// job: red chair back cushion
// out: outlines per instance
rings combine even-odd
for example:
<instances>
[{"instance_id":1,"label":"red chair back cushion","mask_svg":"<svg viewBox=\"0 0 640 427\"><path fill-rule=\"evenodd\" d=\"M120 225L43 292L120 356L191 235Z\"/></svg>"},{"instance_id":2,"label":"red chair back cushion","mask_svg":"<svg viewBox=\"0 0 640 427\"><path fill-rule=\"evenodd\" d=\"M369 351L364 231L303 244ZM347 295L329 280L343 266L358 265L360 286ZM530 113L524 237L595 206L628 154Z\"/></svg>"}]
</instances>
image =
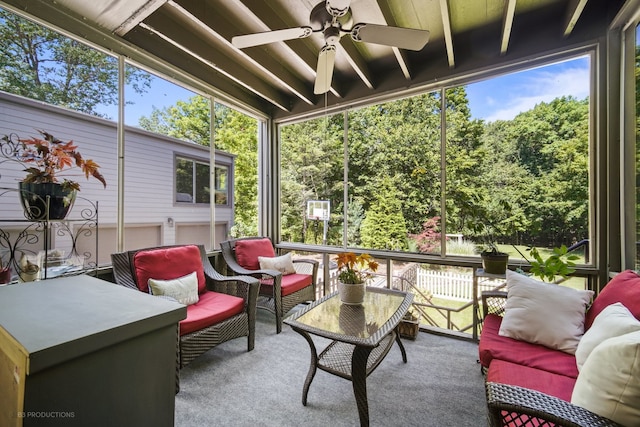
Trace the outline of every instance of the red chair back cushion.
<instances>
[{"instance_id":1,"label":"red chair back cushion","mask_svg":"<svg viewBox=\"0 0 640 427\"><path fill-rule=\"evenodd\" d=\"M640 276L631 270L627 270L618 274L607 284L595 299L592 305L586 313L585 322L585 330L590 328L596 316L605 308L611 304L618 302L622 303L635 317L640 320Z\"/></svg>"},{"instance_id":2,"label":"red chair back cushion","mask_svg":"<svg viewBox=\"0 0 640 427\"><path fill-rule=\"evenodd\" d=\"M199 248L194 245L176 247L155 249L139 251L134 255L133 262L134 269L137 286L140 291L149 293L148 280L150 278L164 280L169 280L178 278L189 274L196 271L198 279L198 292L201 293L206 289L206 282Z\"/></svg>"},{"instance_id":3,"label":"red chair back cushion","mask_svg":"<svg viewBox=\"0 0 640 427\"><path fill-rule=\"evenodd\" d=\"M258 260L258 256L269 257L275 257L275 252L272 244L269 238L264 238L260 239L237 240L235 244L235 257L239 265L248 270L260 270L260 265Z\"/></svg>"}]
</instances>

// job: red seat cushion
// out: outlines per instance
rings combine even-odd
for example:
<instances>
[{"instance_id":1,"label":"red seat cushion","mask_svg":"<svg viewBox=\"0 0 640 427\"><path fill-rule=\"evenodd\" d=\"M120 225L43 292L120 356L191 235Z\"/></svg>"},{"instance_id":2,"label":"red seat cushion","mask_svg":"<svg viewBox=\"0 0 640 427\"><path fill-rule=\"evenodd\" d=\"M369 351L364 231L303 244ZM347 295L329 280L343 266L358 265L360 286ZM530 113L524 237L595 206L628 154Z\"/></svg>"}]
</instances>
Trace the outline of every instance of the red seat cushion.
<instances>
[{"instance_id":1,"label":"red seat cushion","mask_svg":"<svg viewBox=\"0 0 640 427\"><path fill-rule=\"evenodd\" d=\"M585 330L590 328L595 318L603 309L612 304L618 302L622 303L635 317L640 320L640 278L633 270L627 270L618 274L608 283L598 295L587 312L585 318Z\"/></svg>"},{"instance_id":2,"label":"red seat cushion","mask_svg":"<svg viewBox=\"0 0 640 427\"><path fill-rule=\"evenodd\" d=\"M296 274L282 275L281 288L281 295L286 296L296 292L308 286L312 283L312 275L294 273ZM272 284L272 279L262 279L260 293L268 295L273 295Z\"/></svg>"},{"instance_id":3,"label":"red seat cushion","mask_svg":"<svg viewBox=\"0 0 640 427\"><path fill-rule=\"evenodd\" d=\"M561 399L570 402L572 393L576 380L577 379L558 374L501 360L496 359L491 362L491 365L487 373L486 381L518 386L542 392Z\"/></svg>"},{"instance_id":4,"label":"red seat cushion","mask_svg":"<svg viewBox=\"0 0 640 427\"><path fill-rule=\"evenodd\" d=\"M148 292L148 279L171 280L190 274L195 271L198 278L198 292L201 293L206 289L206 282L199 248L193 245L138 251L134 256L133 263L137 285L138 289L144 292Z\"/></svg>"},{"instance_id":5,"label":"red seat cushion","mask_svg":"<svg viewBox=\"0 0 640 427\"><path fill-rule=\"evenodd\" d=\"M238 297L222 293L211 291L206 291L200 295L197 303L187 306L187 317L180 322L180 335L184 335L218 323L244 311L244 300Z\"/></svg>"},{"instance_id":6,"label":"red seat cushion","mask_svg":"<svg viewBox=\"0 0 640 427\"><path fill-rule=\"evenodd\" d=\"M495 358L570 377L577 378L578 372L574 355L551 349L541 345L526 342L499 335L498 333L502 319L499 315L490 314L484 319L479 348L479 357L481 365L487 368L493 365Z\"/></svg>"},{"instance_id":7,"label":"red seat cushion","mask_svg":"<svg viewBox=\"0 0 640 427\"><path fill-rule=\"evenodd\" d=\"M235 257L238 264L244 268L250 270L260 270L260 265L258 260L258 256L269 257L275 257L275 252L270 239L266 238L256 239L238 240L235 244Z\"/></svg>"}]
</instances>

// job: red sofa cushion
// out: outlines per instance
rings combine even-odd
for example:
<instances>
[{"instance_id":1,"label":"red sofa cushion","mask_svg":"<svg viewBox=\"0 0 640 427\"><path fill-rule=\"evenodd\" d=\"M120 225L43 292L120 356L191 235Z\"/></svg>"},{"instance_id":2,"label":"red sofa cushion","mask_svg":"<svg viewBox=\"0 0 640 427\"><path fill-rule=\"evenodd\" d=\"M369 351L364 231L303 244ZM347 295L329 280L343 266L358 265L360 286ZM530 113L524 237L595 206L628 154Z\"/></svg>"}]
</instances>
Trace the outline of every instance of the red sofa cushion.
<instances>
[{"instance_id":1,"label":"red sofa cushion","mask_svg":"<svg viewBox=\"0 0 640 427\"><path fill-rule=\"evenodd\" d=\"M484 320L479 347L479 356L481 365L486 368L493 366L494 360L498 359L574 378L578 376L576 361L574 355L551 349L541 345L526 342L498 335L502 317L490 313Z\"/></svg>"},{"instance_id":2,"label":"red sofa cushion","mask_svg":"<svg viewBox=\"0 0 640 427\"><path fill-rule=\"evenodd\" d=\"M308 286L312 283L312 275L302 274L294 273L296 274L291 274L282 276L281 287L281 295L286 296L296 292ZM271 295L273 294L273 279L261 279L261 293Z\"/></svg>"},{"instance_id":3,"label":"red sofa cushion","mask_svg":"<svg viewBox=\"0 0 640 427\"><path fill-rule=\"evenodd\" d=\"M598 295L587 312L585 318L585 331L590 328L596 316L605 308L611 304L618 302L622 303L635 317L640 320L640 277L633 270L627 270L616 275L603 289Z\"/></svg>"},{"instance_id":4,"label":"red sofa cushion","mask_svg":"<svg viewBox=\"0 0 640 427\"><path fill-rule=\"evenodd\" d=\"M258 256L271 257L275 257L275 252L270 239L266 238L256 239L238 240L235 244L235 258L239 265L248 270L260 270L260 265L258 260Z\"/></svg>"},{"instance_id":5,"label":"red sofa cushion","mask_svg":"<svg viewBox=\"0 0 640 427\"><path fill-rule=\"evenodd\" d=\"M199 248L194 245L138 251L134 256L133 263L137 286L140 291L149 293L148 279L170 280L184 276L196 271L198 279L198 292L201 293L206 289L206 282Z\"/></svg>"},{"instance_id":6,"label":"red sofa cushion","mask_svg":"<svg viewBox=\"0 0 640 427\"><path fill-rule=\"evenodd\" d=\"M187 306L187 317L180 322L180 336L184 335L218 323L244 311L244 301L242 298L222 293L211 291L206 291L200 295L197 303Z\"/></svg>"},{"instance_id":7,"label":"red sofa cushion","mask_svg":"<svg viewBox=\"0 0 640 427\"><path fill-rule=\"evenodd\" d=\"M539 391L566 401L570 402L576 379L562 375L502 360L494 359L486 375L486 381L518 386Z\"/></svg>"}]
</instances>

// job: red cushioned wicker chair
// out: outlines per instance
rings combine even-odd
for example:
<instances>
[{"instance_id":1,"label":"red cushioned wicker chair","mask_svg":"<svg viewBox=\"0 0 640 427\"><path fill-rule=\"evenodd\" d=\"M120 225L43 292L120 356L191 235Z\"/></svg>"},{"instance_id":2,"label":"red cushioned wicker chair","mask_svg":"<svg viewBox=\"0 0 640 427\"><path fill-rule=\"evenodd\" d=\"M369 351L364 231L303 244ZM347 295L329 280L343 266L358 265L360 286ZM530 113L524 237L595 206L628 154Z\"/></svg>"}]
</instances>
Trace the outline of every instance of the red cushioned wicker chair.
<instances>
[{"instance_id":1,"label":"red cushioned wicker chair","mask_svg":"<svg viewBox=\"0 0 640 427\"><path fill-rule=\"evenodd\" d=\"M244 336L248 336L248 351L254 349L256 306L259 282L255 278L244 276L225 276L217 272L212 266L202 245L175 245L141 249L112 254L113 272L117 284L144 292L149 292L146 277L164 280L169 280L184 276L196 270L201 271L199 278L199 302L187 306L187 318L180 322L179 357L179 367L183 367L200 355L217 345L231 339ZM211 315L215 310L223 313Z\"/></svg>"},{"instance_id":2,"label":"red cushioned wicker chair","mask_svg":"<svg viewBox=\"0 0 640 427\"><path fill-rule=\"evenodd\" d=\"M295 273L283 275L279 270L261 270L257 256L270 257L275 257L274 247L270 239L266 237L246 237L222 242L221 243L222 254L229 270L236 274L253 276L260 280L260 290L258 300L258 308L263 308L275 313L277 334L281 332L283 318L292 308L301 303L315 300L315 287L319 262L314 260L304 259L293 259L293 265Z\"/></svg>"}]
</instances>

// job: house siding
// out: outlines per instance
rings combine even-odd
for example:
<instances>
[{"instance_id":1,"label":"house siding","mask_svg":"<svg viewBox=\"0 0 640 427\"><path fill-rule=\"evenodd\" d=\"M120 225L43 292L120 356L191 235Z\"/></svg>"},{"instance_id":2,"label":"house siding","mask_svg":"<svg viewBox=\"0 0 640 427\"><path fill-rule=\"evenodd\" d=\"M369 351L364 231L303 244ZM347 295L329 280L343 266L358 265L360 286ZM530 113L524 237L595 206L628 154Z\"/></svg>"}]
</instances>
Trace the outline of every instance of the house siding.
<instances>
[{"instance_id":1,"label":"house siding","mask_svg":"<svg viewBox=\"0 0 640 427\"><path fill-rule=\"evenodd\" d=\"M229 204L215 206L216 241L211 243L207 232L210 222L210 206L175 203L174 160L176 154L205 161L209 160L209 148L128 126L125 130L124 166L125 170L124 199L125 250L153 245L163 245L192 242L202 244L213 249L219 245L219 239L226 237L233 223L233 179L229 186ZM98 180L76 177L82 187L77 196L99 203L99 264L109 263L109 254L116 249L116 236L118 188L117 127L116 122L53 106L5 93L0 93L0 131L2 135L15 134L22 138L38 136L38 129L44 130L63 140L73 140L84 157L92 159L100 165L100 170L107 182L106 190ZM0 196L0 228L6 228L8 220L24 218L17 194L7 193ZM17 182L24 176L23 165L0 158L0 187L17 189ZM228 166L229 176L233 177L234 155L216 150L216 164ZM79 209L77 204L70 215L79 215ZM80 246L92 244L83 241Z\"/></svg>"}]
</instances>

